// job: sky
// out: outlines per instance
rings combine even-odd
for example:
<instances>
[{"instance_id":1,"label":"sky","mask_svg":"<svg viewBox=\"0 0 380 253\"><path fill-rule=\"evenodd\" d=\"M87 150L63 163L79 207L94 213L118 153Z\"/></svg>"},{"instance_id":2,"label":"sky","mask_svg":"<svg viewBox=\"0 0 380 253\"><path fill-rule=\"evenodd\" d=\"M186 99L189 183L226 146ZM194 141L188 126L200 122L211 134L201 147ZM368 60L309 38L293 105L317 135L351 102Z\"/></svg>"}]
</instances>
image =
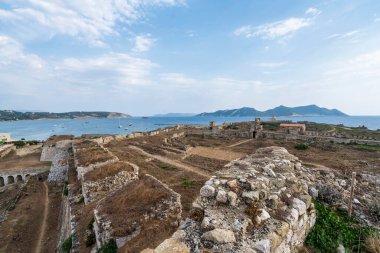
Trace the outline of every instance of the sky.
<instances>
[{"instance_id":1,"label":"sky","mask_svg":"<svg viewBox=\"0 0 380 253\"><path fill-rule=\"evenodd\" d=\"M94 110L123 112L135 115L151 115L171 112L196 113L248 106L262 111L280 105L293 106L313 104L329 108L336 108L351 115L380 115L380 1L376 0L269 0L85 0L0 0L0 109L51 111L57 112Z\"/></svg>"}]
</instances>

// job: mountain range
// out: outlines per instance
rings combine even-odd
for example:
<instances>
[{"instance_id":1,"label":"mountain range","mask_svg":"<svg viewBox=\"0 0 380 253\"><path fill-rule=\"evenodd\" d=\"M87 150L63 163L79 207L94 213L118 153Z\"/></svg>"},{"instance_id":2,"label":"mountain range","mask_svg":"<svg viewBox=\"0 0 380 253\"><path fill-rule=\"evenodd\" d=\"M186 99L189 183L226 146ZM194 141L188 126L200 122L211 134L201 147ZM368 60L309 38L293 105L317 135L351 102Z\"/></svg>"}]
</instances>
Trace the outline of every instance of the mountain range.
<instances>
[{"instance_id":1,"label":"mountain range","mask_svg":"<svg viewBox=\"0 0 380 253\"><path fill-rule=\"evenodd\" d=\"M121 113L113 112L105 112L101 111L87 112L78 111L72 112L57 113L45 112L24 112L9 110L0 110L0 121L24 120L52 119L67 119L90 118L123 118L130 117L130 115Z\"/></svg>"},{"instance_id":2,"label":"mountain range","mask_svg":"<svg viewBox=\"0 0 380 253\"><path fill-rule=\"evenodd\" d=\"M206 112L196 115L199 116L210 116L231 117L241 117L248 116L252 117L253 116L260 117L283 116L348 116L348 115L336 109L329 109L317 106L318 105L312 105L293 107L287 107L282 105L265 111L261 111L254 109L256 108L245 107L238 109L220 110L213 112L206 113Z\"/></svg>"}]
</instances>

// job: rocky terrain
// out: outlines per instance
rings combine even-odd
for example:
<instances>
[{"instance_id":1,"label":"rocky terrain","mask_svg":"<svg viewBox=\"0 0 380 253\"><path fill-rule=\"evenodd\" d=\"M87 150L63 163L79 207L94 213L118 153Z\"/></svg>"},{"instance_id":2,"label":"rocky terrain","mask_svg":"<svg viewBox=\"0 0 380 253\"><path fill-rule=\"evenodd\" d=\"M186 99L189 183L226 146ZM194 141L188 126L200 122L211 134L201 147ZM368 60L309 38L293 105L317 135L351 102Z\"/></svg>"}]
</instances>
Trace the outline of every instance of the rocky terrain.
<instances>
[{"instance_id":1,"label":"rocky terrain","mask_svg":"<svg viewBox=\"0 0 380 253\"><path fill-rule=\"evenodd\" d=\"M187 134L195 129L188 127L175 127L162 130L123 136L100 135L77 138L70 136L55 136L45 142L42 150L38 148L25 152L13 152L1 159L0 168L12 166L22 171L23 158L26 164L44 165L51 163L49 172L0 188L1 212L6 211L0 227L4 228L4 243L0 241L0 251L12 252L15 248L12 238L16 238L22 252L27 252L29 243L35 252L112 252L143 252L147 253L194 252L204 253L217 252L320 252L333 251L337 248L360 252L378 252L367 247L366 236L380 226L380 201L379 152L375 150L357 149L352 146L311 142L307 150L297 150L297 141L283 140L249 139L236 136L203 136ZM341 224L328 224L341 233L335 238L329 234L329 246L321 247L316 240L320 240L324 222L335 215L348 214L351 203L354 222L348 229ZM17 222L22 225L12 231L10 224ZM38 211L38 215L32 212L24 212L30 208ZM33 237L26 234L32 230L37 231ZM356 173L353 191L352 172ZM240 128L250 128L245 122ZM338 215L346 222L352 220ZM7 208L11 202L14 210Z\"/></svg>"}]
</instances>

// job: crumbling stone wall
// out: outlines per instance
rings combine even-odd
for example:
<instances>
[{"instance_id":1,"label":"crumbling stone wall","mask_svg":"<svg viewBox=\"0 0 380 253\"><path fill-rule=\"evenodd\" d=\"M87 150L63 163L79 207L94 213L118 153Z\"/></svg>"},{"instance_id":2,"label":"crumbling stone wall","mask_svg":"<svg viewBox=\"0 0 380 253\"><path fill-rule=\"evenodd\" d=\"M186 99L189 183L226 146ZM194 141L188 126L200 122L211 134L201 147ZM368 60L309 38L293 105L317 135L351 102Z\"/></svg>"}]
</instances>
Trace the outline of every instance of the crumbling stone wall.
<instances>
[{"instance_id":1,"label":"crumbling stone wall","mask_svg":"<svg viewBox=\"0 0 380 253\"><path fill-rule=\"evenodd\" d=\"M96 201L121 188L125 185L133 180L138 180L138 175L139 169L137 165L131 164L134 169L133 171L122 171L113 176L110 176L99 180L93 181L84 181L82 184L82 190L84 198L85 204L87 204L91 202ZM101 169L101 167L97 169Z\"/></svg>"},{"instance_id":2,"label":"crumbling stone wall","mask_svg":"<svg viewBox=\"0 0 380 253\"><path fill-rule=\"evenodd\" d=\"M303 242L306 236L315 222L316 216L314 206L308 193L308 187L296 177L300 164L298 159L294 156L289 154L286 149L278 147L258 149L257 152L242 159L232 162L205 183L200 191L200 195L194 203L191 218L185 221L176 235L178 240L178 234L181 241L186 244L192 252L201 252L205 250L212 252L258 252L262 253L277 252L294 252Z\"/></svg>"}]
</instances>

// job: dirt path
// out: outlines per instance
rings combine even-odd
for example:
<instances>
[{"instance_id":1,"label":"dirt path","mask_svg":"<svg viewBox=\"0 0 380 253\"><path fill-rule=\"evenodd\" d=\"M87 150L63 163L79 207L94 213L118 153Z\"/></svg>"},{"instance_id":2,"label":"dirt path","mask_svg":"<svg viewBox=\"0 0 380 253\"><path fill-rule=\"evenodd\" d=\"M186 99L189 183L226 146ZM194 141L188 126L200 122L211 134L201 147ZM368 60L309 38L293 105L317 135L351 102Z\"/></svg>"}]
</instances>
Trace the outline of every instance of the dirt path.
<instances>
[{"instance_id":1,"label":"dirt path","mask_svg":"<svg viewBox=\"0 0 380 253\"><path fill-rule=\"evenodd\" d=\"M148 153L142 149L138 147L129 145L129 147L135 150L148 157L153 158L160 161L177 167L194 173L204 177L207 178L208 178L212 175L211 174L199 168L183 164L177 161L170 159L169 158L157 155L155 155Z\"/></svg>"},{"instance_id":2,"label":"dirt path","mask_svg":"<svg viewBox=\"0 0 380 253\"><path fill-rule=\"evenodd\" d=\"M187 151L185 156L182 157L182 159L186 159L188 157L192 155L196 155L208 158L216 159L219 160L230 161L241 158L241 157L245 156L245 154L227 150L225 150L218 148L214 148L198 146Z\"/></svg>"},{"instance_id":3,"label":"dirt path","mask_svg":"<svg viewBox=\"0 0 380 253\"><path fill-rule=\"evenodd\" d=\"M254 139L246 139L248 140L243 140L228 146L225 147L230 148L241 145L242 144L252 141Z\"/></svg>"},{"instance_id":4,"label":"dirt path","mask_svg":"<svg viewBox=\"0 0 380 253\"><path fill-rule=\"evenodd\" d=\"M44 185L44 190L45 188L44 197L44 209L43 220L40 229L39 237L37 246L36 247L35 252L38 253L42 252L42 243L44 239L44 236L47 225L48 211L49 206L48 189L47 183L45 180Z\"/></svg>"}]
</instances>

